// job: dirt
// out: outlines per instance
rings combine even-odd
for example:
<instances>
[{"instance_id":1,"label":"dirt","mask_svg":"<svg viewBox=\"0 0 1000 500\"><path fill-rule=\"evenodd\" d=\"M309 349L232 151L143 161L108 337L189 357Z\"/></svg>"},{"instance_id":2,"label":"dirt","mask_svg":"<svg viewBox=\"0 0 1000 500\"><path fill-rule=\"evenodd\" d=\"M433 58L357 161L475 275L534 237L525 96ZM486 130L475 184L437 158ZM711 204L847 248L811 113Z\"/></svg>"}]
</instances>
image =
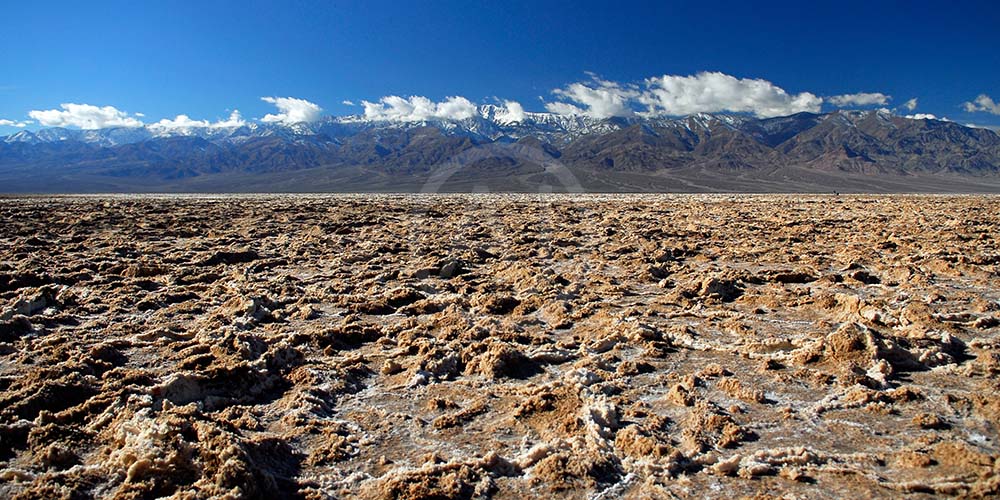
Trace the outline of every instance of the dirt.
<instances>
[{"instance_id":1,"label":"dirt","mask_svg":"<svg viewBox=\"0 0 1000 500\"><path fill-rule=\"evenodd\" d=\"M985 196L776 196L347 195L341 196L145 196L0 198L0 498L18 498L707 498L995 497L1000 494L1000 244L1000 198Z\"/></svg>"}]
</instances>

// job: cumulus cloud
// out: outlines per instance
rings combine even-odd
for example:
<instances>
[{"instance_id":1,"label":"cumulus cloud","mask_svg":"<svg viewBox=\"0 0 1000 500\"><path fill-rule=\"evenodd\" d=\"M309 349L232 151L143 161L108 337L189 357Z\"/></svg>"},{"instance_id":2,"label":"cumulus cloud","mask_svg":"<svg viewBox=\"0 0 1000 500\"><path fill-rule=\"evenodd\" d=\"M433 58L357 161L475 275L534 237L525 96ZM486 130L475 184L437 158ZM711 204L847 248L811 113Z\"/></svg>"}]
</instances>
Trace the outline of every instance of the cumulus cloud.
<instances>
[{"instance_id":1,"label":"cumulus cloud","mask_svg":"<svg viewBox=\"0 0 1000 500\"><path fill-rule=\"evenodd\" d=\"M745 78L741 79L718 72L704 72L691 76L680 76L666 75L646 80L647 89L640 98L640 102L648 107L648 115L683 115L701 112L747 112L759 117L783 116L801 112L819 112L824 99L808 92L790 94L783 89L766 80Z\"/></svg>"},{"instance_id":2,"label":"cumulus cloud","mask_svg":"<svg viewBox=\"0 0 1000 500\"><path fill-rule=\"evenodd\" d=\"M645 116L670 116L685 115L703 112L745 112L761 117L783 116L801 112L819 112L823 102L822 98L808 92L792 94L768 81L760 79L741 79L719 72L704 72L689 76L665 75L647 79L640 85L626 85L594 78L589 82L575 83L552 92L563 100L544 105L549 112L565 115L579 114L600 118L638 114Z\"/></svg>"},{"instance_id":3,"label":"cumulus cloud","mask_svg":"<svg viewBox=\"0 0 1000 500\"><path fill-rule=\"evenodd\" d=\"M408 98L392 95L383 97L377 102L362 101L365 118L372 120L399 121L407 122L428 120L432 119L459 120L470 118L477 114L477 106L464 97L458 96L447 97L444 101L436 102L422 96L412 96Z\"/></svg>"},{"instance_id":4,"label":"cumulus cloud","mask_svg":"<svg viewBox=\"0 0 1000 500\"><path fill-rule=\"evenodd\" d=\"M175 128L209 127L209 122L205 120L192 120L186 115L182 114L176 116L173 120L163 119L156 123L151 125L155 127L172 129Z\"/></svg>"},{"instance_id":5,"label":"cumulus cloud","mask_svg":"<svg viewBox=\"0 0 1000 500\"><path fill-rule=\"evenodd\" d=\"M918 100L917 98L913 98L903 103L903 107L910 111L912 111L916 109L918 105Z\"/></svg>"},{"instance_id":6,"label":"cumulus cloud","mask_svg":"<svg viewBox=\"0 0 1000 500\"><path fill-rule=\"evenodd\" d=\"M156 123L149 126L156 128L172 129L187 128L224 128L239 127L246 124L238 110L233 110L228 119L211 122L204 120L194 120L184 114L178 115L173 119L163 119Z\"/></svg>"},{"instance_id":7,"label":"cumulus cloud","mask_svg":"<svg viewBox=\"0 0 1000 500\"><path fill-rule=\"evenodd\" d=\"M996 115L1000 115L1000 103L996 102L989 96L985 94L981 94L973 102L967 102L963 104L965 111L970 112L985 112Z\"/></svg>"},{"instance_id":8,"label":"cumulus cloud","mask_svg":"<svg viewBox=\"0 0 1000 500\"><path fill-rule=\"evenodd\" d=\"M354 106L356 105L353 101L349 100L343 100L342 103L343 105L350 106Z\"/></svg>"},{"instance_id":9,"label":"cumulus cloud","mask_svg":"<svg viewBox=\"0 0 1000 500\"><path fill-rule=\"evenodd\" d=\"M28 125L32 123L31 121L17 121L6 119L0 119L0 126L14 127L19 128L23 128Z\"/></svg>"},{"instance_id":10,"label":"cumulus cloud","mask_svg":"<svg viewBox=\"0 0 1000 500\"><path fill-rule=\"evenodd\" d=\"M261 120L264 122L273 122L289 124L304 122L314 122L320 119L322 108L316 104L306 100L290 97L262 97L261 100L274 105L278 108L279 113L275 114L267 114Z\"/></svg>"},{"instance_id":11,"label":"cumulus cloud","mask_svg":"<svg viewBox=\"0 0 1000 500\"><path fill-rule=\"evenodd\" d=\"M210 125L215 128L225 128L240 127L245 126L247 122L243 119L241 113L237 110L233 110L227 120L220 120Z\"/></svg>"},{"instance_id":12,"label":"cumulus cloud","mask_svg":"<svg viewBox=\"0 0 1000 500\"><path fill-rule=\"evenodd\" d=\"M449 97L444 101L437 104L437 108L436 115L448 119L460 120L469 118L475 115L477 110L476 106L466 98L462 97Z\"/></svg>"},{"instance_id":13,"label":"cumulus cloud","mask_svg":"<svg viewBox=\"0 0 1000 500\"><path fill-rule=\"evenodd\" d=\"M87 104L64 103L59 106L63 109L39 110L32 110L27 114L43 126L67 127L76 127L89 130L116 127L139 127L143 125L141 121L125 112L119 110L112 106L106 106L100 107Z\"/></svg>"},{"instance_id":14,"label":"cumulus cloud","mask_svg":"<svg viewBox=\"0 0 1000 500\"><path fill-rule=\"evenodd\" d=\"M519 102L510 100L503 101L503 106L497 116L501 123L512 123L524 121L526 114L522 106Z\"/></svg>"},{"instance_id":15,"label":"cumulus cloud","mask_svg":"<svg viewBox=\"0 0 1000 500\"><path fill-rule=\"evenodd\" d=\"M580 82L571 84L561 89L554 90L552 94L577 104L570 104L563 102L546 103L546 110L558 114L582 114L595 118L606 118L618 116L630 116L635 114L629 102L640 96L639 91L633 87L604 80L592 75L592 81L585 83Z\"/></svg>"},{"instance_id":16,"label":"cumulus cloud","mask_svg":"<svg viewBox=\"0 0 1000 500\"><path fill-rule=\"evenodd\" d=\"M884 106L892 97L881 93L863 93L837 95L829 98L829 102L837 107L877 105Z\"/></svg>"}]
</instances>

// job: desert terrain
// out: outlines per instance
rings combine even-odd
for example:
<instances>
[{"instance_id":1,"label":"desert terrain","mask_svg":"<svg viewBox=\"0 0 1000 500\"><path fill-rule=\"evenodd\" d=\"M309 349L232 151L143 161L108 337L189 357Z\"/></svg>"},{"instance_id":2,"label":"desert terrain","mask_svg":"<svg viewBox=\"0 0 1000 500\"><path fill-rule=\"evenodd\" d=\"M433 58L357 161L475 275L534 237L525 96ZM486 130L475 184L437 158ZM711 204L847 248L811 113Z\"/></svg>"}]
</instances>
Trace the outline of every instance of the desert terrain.
<instances>
[{"instance_id":1,"label":"desert terrain","mask_svg":"<svg viewBox=\"0 0 1000 500\"><path fill-rule=\"evenodd\" d=\"M495 498L865 498L996 497L1000 492L1000 200L993 196L659 195L432 195L250 196L166 196L0 198L0 498Z\"/></svg>"}]
</instances>

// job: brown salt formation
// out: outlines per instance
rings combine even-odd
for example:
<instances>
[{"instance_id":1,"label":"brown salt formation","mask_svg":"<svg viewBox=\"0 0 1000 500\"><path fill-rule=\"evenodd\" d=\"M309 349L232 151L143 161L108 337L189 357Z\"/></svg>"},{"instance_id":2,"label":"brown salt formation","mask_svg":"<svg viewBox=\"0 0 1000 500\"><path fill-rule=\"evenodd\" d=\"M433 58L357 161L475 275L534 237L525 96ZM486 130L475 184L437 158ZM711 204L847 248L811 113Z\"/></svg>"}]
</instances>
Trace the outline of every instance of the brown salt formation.
<instances>
[{"instance_id":1,"label":"brown salt formation","mask_svg":"<svg viewBox=\"0 0 1000 500\"><path fill-rule=\"evenodd\" d=\"M646 196L477 195L459 196L346 196L90 197L0 199L0 498L609 498L874 498L993 497L1000 495L1000 243L1000 202L991 196Z\"/></svg>"}]
</instances>

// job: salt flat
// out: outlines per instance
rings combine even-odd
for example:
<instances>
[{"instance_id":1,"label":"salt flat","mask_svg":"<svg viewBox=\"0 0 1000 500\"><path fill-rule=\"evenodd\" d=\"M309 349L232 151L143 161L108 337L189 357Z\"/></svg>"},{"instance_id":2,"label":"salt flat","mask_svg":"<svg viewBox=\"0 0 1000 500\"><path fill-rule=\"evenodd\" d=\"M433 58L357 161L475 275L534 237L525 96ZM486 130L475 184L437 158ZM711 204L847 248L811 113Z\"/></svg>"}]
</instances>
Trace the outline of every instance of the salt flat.
<instances>
[{"instance_id":1,"label":"salt flat","mask_svg":"<svg viewBox=\"0 0 1000 500\"><path fill-rule=\"evenodd\" d=\"M653 195L136 195L0 198L0 497L149 497L464 498L751 497L767 493L805 498L985 496L1000 495L1000 381L1000 198L986 196Z\"/></svg>"}]
</instances>

